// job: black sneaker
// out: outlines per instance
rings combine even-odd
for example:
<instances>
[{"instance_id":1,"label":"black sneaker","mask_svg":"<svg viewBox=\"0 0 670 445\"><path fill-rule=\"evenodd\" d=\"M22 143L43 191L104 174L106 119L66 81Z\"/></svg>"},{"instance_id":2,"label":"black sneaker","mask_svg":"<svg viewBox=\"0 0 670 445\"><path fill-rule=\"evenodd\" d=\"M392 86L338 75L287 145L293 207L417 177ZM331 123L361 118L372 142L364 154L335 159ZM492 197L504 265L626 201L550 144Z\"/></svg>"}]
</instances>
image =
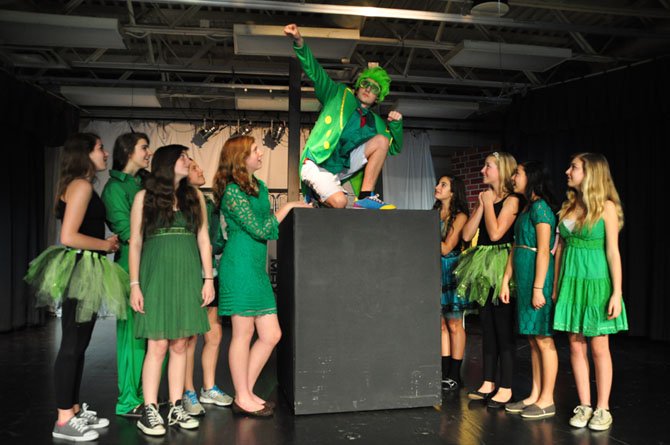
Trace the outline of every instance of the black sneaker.
<instances>
[{"instance_id":1,"label":"black sneaker","mask_svg":"<svg viewBox=\"0 0 670 445\"><path fill-rule=\"evenodd\" d=\"M154 404L144 405L142 416L137 422L137 427L145 434L152 436L158 436L165 435L166 431L163 419L158 411L158 406Z\"/></svg>"}]
</instances>

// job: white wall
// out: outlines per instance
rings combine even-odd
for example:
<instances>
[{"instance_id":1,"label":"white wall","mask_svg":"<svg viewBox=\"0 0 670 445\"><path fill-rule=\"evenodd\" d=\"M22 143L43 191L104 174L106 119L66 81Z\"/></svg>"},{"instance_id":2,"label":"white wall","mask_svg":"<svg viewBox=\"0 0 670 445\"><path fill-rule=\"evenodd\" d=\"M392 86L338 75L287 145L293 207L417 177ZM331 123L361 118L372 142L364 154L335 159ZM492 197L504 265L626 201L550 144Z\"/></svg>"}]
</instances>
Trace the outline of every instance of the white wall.
<instances>
[{"instance_id":1,"label":"white wall","mask_svg":"<svg viewBox=\"0 0 670 445\"><path fill-rule=\"evenodd\" d=\"M205 187L210 187L218 166L219 156L223 144L235 130L235 128L225 128L211 138L200 148L190 142L199 127L188 123L163 123L144 121L107 121L93 120L88 122L81 128L81 132L91 132L100 136L105 147L110 154L108 165L111 169L112 163L111 157L115 140L119 135L132 131L146 133L150 139L150 149L153 151L164 145L175 144L183 145L188 148L189 155L200 165L204 172L206 180ZM255 127L251 134L259 145L264 148L263 167L257 174L258 178L264 181L270 189L287 189L288 153L288 132L286 132L280 144L272 150L263 145L263 139L270 125L262 127ZM108 172L101 172L96 188L100 192L107 180ZM309 133L305 128L301 133L301 151Z\"/></svg>"}]
</instances>

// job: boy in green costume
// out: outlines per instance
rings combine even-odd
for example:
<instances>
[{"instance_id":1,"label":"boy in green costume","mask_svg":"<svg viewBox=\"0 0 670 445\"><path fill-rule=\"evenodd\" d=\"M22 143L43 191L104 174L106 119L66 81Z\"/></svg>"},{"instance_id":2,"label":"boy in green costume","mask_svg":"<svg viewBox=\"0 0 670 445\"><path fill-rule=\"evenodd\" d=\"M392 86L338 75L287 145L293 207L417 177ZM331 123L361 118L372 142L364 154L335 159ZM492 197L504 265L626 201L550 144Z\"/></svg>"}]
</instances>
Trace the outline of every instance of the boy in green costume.
<instances>
[{"instance_id":1,"label":"boy in green costume","mask_svg":"<svg viewBox=\"0 0 670 445\"><path fill-rule=\"evenodd\" d=\"M110 171L110 178L103 189L102 198L106 208L106 219L111 230L118 234L121 245L114 259L124 270L128 271L128 241L130 237L130 210L136 193L143 188L139 172L148 167L151 154L149 150L149 137L143 133L127 133L121 135L116 139L113 152L113 167ZM134 311L127 310L127 320L117 320L117 365L119 394L116 406L116 414L121 416L140 417L144 403L141 382L142 367L146 351L146 339L135 339L133 324Z\"/></svg>"},{"instance_id":2,"label":"boy in green costume","mask_svg":"<svg viewBox=\"0 0 670 445\"><path fill-rule=\"evenodd\" d=\"M301 158L300 173L304 194L311 188L323 204L335 208L345 208L348 201L341 182L350 181L357 196L353 207L371 209L395 209L393 205L386 203L373 191L387 155L397 155L402 149L402 115L396 111L390 111L386 122L370 109L377 101L381 102L389 92L390 78L384 69L379 67L370 68L362 72L355 85L355 91L343 84L334 82L320 65L304 42L297 25L289 24L284 29L284 33L295 41L293 47L305 73L314 83L315 93L323 108L307 142Z\"/></svg>"}]
</instances>

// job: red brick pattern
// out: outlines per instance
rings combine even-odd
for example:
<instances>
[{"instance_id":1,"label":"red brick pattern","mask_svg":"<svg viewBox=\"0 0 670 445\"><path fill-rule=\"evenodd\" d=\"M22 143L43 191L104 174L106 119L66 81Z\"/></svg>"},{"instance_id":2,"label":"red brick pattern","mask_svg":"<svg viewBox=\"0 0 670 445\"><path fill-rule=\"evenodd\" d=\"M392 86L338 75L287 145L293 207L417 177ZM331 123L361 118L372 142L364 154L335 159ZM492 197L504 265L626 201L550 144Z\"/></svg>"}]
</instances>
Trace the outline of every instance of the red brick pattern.
<instances>
[{"instance_id":1,"label":"red brick pattern","mask_svg":"<svg viewBox=\"0 0 670 445\"><path fill-rule=\"evenodd\" d=\"M487 188L482 183L482 177L480 171L483 166L485 158L491 153L499 149L499 148L491 146L486 147L470 148L455 152L450 157L450 172L464 181L469 204L472 210L477 201L479 193Z\"/></svg>"}]
</instances>

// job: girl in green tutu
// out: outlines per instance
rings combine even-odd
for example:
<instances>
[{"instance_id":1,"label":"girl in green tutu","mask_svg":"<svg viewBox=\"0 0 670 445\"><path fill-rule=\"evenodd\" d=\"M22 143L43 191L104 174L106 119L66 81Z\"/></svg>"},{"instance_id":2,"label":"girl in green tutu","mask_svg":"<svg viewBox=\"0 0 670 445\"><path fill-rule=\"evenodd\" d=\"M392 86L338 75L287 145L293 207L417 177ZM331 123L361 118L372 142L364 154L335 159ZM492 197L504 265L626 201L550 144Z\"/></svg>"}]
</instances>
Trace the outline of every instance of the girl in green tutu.
<instances>
[{"instance_id":1,"label":"girl in green tutu","mask_svg":"<svg viewBox=\"0 0 670 445\"><path fill-rule=\"evenodd\" d=\"M464 297L457 294L456 289L456 279L453 273L456 266L464 244L461 238L462 229L469 215L465 186L462 180L454 176L442 176L437 183L434 194L436 201L433 208L439 210L441 237L441 261L442 285L441 304L442 308L441 327L442 385L444 390L453 391L459 389L462 385L460 374L460 370L464 354L466 341L466 334L464 326L464 317L466 310L471 308L471 304Z\"/></svg>"},{"instance_id":2,"label":"girl in green tutu","mask_svg":"<svg viewBox=\"0 0 670 445\"><path fill-rule=\"evenodd\" d=\"M529 161L518 165L513 178L515 192L525 196L525 206L515 222L514 230L515 236L513 249L509 257L502 285L500 298L505 304L510 301L510 280L514 277L517 301L517 317L519 333L528 336L532 365L532 388L529 397L514 403L508 403L505 407L507 412L520 413L523 418L539 419L555 416L555 408L553 396L558 366L558 357L552 336L553 306L552 294L554 278L554 260L551 250L555 240L556 218L554 211L554 200L549 181L549 176L540 162Z\"/></svg>"},{"instance_id":3,"label":"girl in green tutu","mask_svg":"<svg viewBox=\"0 0 670 445\"><path fill-rule=\"evenodd\" d=\"M137 423L138 428L147 435L157 436L166 434L163 420L158 411L157 401L163 360L169 348L168 379L170 407L167 423L186 429L195 429L200 423L185 412L182 403L186 365L186 353L188 337L207 332L210 328L205 307L214 297L212 254L208 230L205 200L201 192L187 183L190 161L186 153L187 148L179 144L160 147L153 156L151 175L145 181L145 189L136 194L131 212L131 231L129 261L131 296L131 307L137 312L134 321L135 336L148 339L142 375L142 386L145 404L142 416Z\"/></svg>"},{"instance_id":4,"label":"girl in green tutu","mask_svg":"<svg viewBox=\"0 0 670 445\"><path fill-rule=\"evenodd\" d=\"M479 229L478 245L463 252L455 272L458 283L457 294L468 296L469 300L480 305L480 318L482 330L483 366L483 382L477 390L472 390L467 394L471 400L487 400L490 408L501 408L512 398L511 387L513 374L515 345L514 322L514 308L512 304L502 303L499 298L503 276L513 236L513 226L519 207L519 197L513 193L512 176L516 168L516 161L512 155L502 152L495 152L485 158L485 164L481 171L484 183L489 189L480 193L477 206L465 225L462 237L467 242L472 240ZM500 362L500 381L497 387L495 382L498 362Z\"/></svg>"},{"instance_id":5,"label":"girl in green tutu","mask_svg":"<svg viewBox=\"0 0 670 445\"><path fill-rule=\"evenodd\" d=\"M58 418L52 433L53 437L76 441L89 441L98 439L97 428L103 428L109 425L108 419L100 418L83 403L80 407L79 396L85 352L90 340L96 319L96 314L103 304L119 318L125 318L125 302L128 291L127 274L117 265L107 260L106 254L119 250L119 238L115 235L105 239L105 206L93 187L96 172L105 170L108 154L103 148L100 138L96 134L80 133L69 137L63 148L57 193L56 216L62 220L60 239L62 246L52 246L31 262L26 279L36 290L39 303L45 305L61 304L62 338L54 368L55 384Z\"/></svg>"},{"instance_id":6,"label":"girl in green tutu","mask_svg":"<svg viewBox=\"0 0 670 445\"><path fill-rule=\"evenodd\" d=\"M570 425L580 428L587 426L594 430L608 430L614 422L608 408L613 375L612 362L609 347L609 334L628 329L625 307L622 298L622 266L618 243L619 232L623 225L623 213L619 196L614 184L606 158L598 153L582 153L574 156L566 173L568 189L567 198L559 213L559 225L560 239L556 254L556 263L560 266L554 291L558 294L554 322L554 329L568 332L572 367L580 403L574 410L574 415L570 420ZM591 406L590 375L587 337L591 337L591 347L595 370L597 393L597 402L595 412Z\"/></svg>"}]
</instances>

